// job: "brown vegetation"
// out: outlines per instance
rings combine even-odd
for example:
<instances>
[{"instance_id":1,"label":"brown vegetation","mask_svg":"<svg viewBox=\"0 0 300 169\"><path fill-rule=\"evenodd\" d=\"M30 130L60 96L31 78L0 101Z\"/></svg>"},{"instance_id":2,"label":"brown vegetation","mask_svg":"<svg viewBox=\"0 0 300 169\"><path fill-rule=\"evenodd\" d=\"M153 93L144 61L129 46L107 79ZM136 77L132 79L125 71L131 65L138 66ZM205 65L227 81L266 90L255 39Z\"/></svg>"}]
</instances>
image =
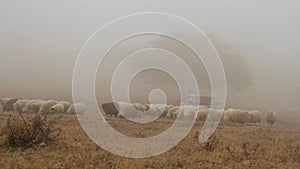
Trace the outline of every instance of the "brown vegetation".
<instances>
[{"instance_id":1,"label":"brown vegetation","mask_svg":"<svg viewBox=\"0 0 300 169\"><path fill-rule=\"evenodd\" d=\"M19 114L17 115L10 115L6 122L6 123L2 130L5 137L5 142L4 142L7 147L30 147L34 145L44 144L42 145L48 144L54 141L56 137L60 134L60 129L53 126L55 122L54 119L48 121L46 116L42 117L39 115L35 115L34 117L25 119L23 115Z\"/></svg>"},{"instance_id":2,"label":"brown vegetation","mask_svg":"<svg viewBox=\"0 0 300 169\"><path fill-rule=\"evenodd\" d=\"M82 169L87 168L239 168L264 168L300 168L300 136L299 132L295 131L266 126L253 126L226 124L221 124L207 142L203 144L198 144L198 140L199 132L203 123L196 124L190 133L182 142L172 149L158 156L144 159L132 159L116 156L104 150L92 142L84 132L81 127L75 115L63 115L56 120L55 126L62 129L61 135L57 137L57 141L45 146L36 146L24 149L25 148L10 150L4 145L5 139L5 135L0 135L0 168L66 168L78 168ZM172 119L161 118L150 124L138 124L130 122L124 119L118 119L114 117L107 117L107 121L116 129L125 134L135 137L147 137L155 135L163 131L173 123ZM0 127L4 127L9 114L0 114ZM58 117L58 115L52 115L52 117Z\"/></svg>"}]
</instances>

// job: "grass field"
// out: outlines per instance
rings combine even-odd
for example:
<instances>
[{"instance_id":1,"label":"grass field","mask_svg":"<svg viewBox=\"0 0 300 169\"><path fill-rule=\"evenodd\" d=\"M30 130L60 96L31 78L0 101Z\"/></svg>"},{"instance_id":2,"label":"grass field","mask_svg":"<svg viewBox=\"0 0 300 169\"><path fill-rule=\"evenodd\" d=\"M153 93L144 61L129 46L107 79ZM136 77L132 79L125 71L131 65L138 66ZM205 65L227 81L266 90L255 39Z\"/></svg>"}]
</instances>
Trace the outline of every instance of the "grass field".
<instances>
[{"instance_id":1,"label":"grass field","mask_svg":"<svg viewBox=\"0 0 300 169\"><path fill-rule=\"evenodd\" d=\"M256 126L245 126L221 123L211 138L205 143L200 145L198 142L198 137L202 124L197 123L187 137L178 145L169 151L155 157L140 159L133 159L116 156L102 149L90 140L83 131L75 115L62 115L56 121L55 126L62 128L62 133L54 144L37 146L30 148L11 148L4 145L4 136L1 132L0 139L0 169L13 168L28 169L34 168L41 169L45 168L49 169L70 168L68 169L111 168L173 168L235 168L239 169L246 168L264 169L271 168L286 168L295 169L300 168L300 133L295 122L296 128L292 129L285 129L281 127L287 122L280 123L272 128L266 125ZM127 135L137 137L147 137L155 135L165 130L172 124L172 120L163 118L159 119L152 123L142 125L129 122L124 119L119 119L112 117L107 117L107 120L114 128ZM0 128L4 126L9 113L2 113L0 116ZM53 117L59 115L52 115Z\"/></svg>"}]
</instances>

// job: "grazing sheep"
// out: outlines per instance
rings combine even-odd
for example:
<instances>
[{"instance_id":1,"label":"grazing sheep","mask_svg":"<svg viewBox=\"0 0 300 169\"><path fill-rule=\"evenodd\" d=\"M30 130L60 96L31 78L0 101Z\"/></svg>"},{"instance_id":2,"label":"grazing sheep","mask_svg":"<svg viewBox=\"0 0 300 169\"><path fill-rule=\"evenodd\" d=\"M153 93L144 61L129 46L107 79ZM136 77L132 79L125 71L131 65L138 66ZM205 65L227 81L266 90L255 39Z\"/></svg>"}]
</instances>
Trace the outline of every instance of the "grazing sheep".
<instances>
[{"instance_id":1,"label":"grazing sheep","mask_svg":"<svg viewBox=\"0 0 300 169\"><path fill-rule=\"evenodd\" d=\"M82 115L84 114L86 110L86 106L82 103L73 103L69 108L66 113L69 114L75 114L77 113L78 115Z\"/></svg>"},{"instance_id":2,"label":"grazing sheep","mask_svg":"<svg viewBox=\"0 0 300 169\"><path fill-rule=\"evenodd\" d=\"M119 110L118 103L114 102L110 102L106 103L107 102L103 103L102 102L101 106L105 114L112 116L116 116L117 117L119 113L118 108Z\"/></svg>"},{"instance_id":3,"label":"grazing sheep","mask_svg":"<svg viewBox=\"0 0 300 169\"><path fill-rule=\"evenodd\" d=\"M42 102L45 102L42 100L31 100L29 101L28 101L22 109L21 112L24 113L38 113Z\"/></svg>"},{"instance_id":4,"label":"grazing sheep","mask_svg":"<svg viewBox=\"0 0 300 169\"><path fill-rule=\"evenodd\" d=\"M197 121L205 121L209 113L209 109L207 108L202 108L202 107L196 112L197 116Z\"/></svg>"},{"instance_id":5,"label":"grazing sheep","mask_svg":"<svg viewBox=\"0 0 300 169\"><path fill-rule=\"evenodd\" d=\"M137 111L144 112L150 108L146 105L144 105L140 103L133 103L131 104Z\"/></svg>"},{"instance_id":6,"label":"grazing sheep","mask_svg":"<svg viewBox=\"0 0 300 169\"><path fill-rule=\"evenodd\" d=\"M151 116L157 117L156 116L160 115L160 117L165 117L169 108L169 106L164 104L149 104L145 106L149 107L146 112Z\"/></svg>"},{"instance_id":7,"label":"grazing sheep","mask_svg":"<svg viewBox=\"0 0 300 169\"><path fill-rule=\"evenodd\" d=\"M15 103L13 105L15 113L16 112L22 113L22 110L29 101L30 100L19 99L21 100L19 100Z\"/></svg>"},{"instance_id":8,"label":"grazing sheep","mask_svg":"<svg viewBox=\"0 0 300 169\"><path fill-rule=\"evenodd\" d=\"M230 117L232 113L233 112L237 109L233 109L231 108L226 110L225 110L222 118L223 120L229 122Z\"/></svg>"},{"instance_id":9,"label":"grazing sheep","mask_svg":"<svg viewBox=\"0 0 300 169\"><path fill-rule=\"evenodd\" d=\"M238 123L243 124L247 122L247 114L248 112L244 110L239 110L235 115L235 119L236 120L232 121Z\"/></svg>"},{"instance_id":10,"label":"grazing sheep","mask_svg":"<svg viewBox=\"0 0 300 169\"><path fill-rule=\"evenodd\" d=\"M202 105L198 106L198 109L208 109L209 107L205 105Z\"/></svg>"},{"instance_id":11,"label":"grazing sheep","mask_svg":"<svg viewBox=\"0 0 300 169\"><path fill-rule=\"evenodd\" d=\"M266 121L266 122L272 126L273 126L276 121L276 116L274 112L267 112Z\"/></svg>"},{"instance_id":12,"label":"grazing sheep","mask_svg":"<svg viewBox=\"0 0 300 169\"><path fill-rule=\"evenodd\" d=\"M162 114L162 117L166 117L168 112L170 108L175 107L172 105L166 105L164 110Z\"/></svg>"},{"instance_id":13,"label":"grazing sheep","mask_svg":"<svg viewBox=\"0 0 300 169\"><path fill-rule=\"evenodd\" d=\"M207 117L207 119L211 122L220 122L220 121L222 117L222 115L224 111L223 109L209 108L209 113Z\"/></svg>"},{"instance_id":14,"label":"grazing sheep","mask_svg":"<svg viewBox=\"0 0 300 169\"><path fill-rule=\"evenodd\" d=\"M1 98L0 101L3 106L3 111L5 112L14 111L14 106L13 108L14 103L15 103L20 99L16 98Z\"/></svg>"},{"instance_id":15,"label":"grazing sheep","mask_svg":"<svg viewBox=\"0 0 300 169\"><path fill-rule=\"evenodd\" d=\"M150 113L153 112L155 113L153 114L160 113L161 113L160 117L166 117L169 109L175 106L172 105L158 104L154 104L149 107Z\"/></svg>"},{"instance_id":16,"label":"grazing sheep","mask_svg":"<svg viewBox=\"0 0 300 169\"><path fill-rule=\"evenodd\" d=\"M254 123L254 124L262 122L261 121L261 116L262 118L261 112L257 111L258 110L254 110L252 111L248 111L247 118L247 122L250 123Z\"/></svg>"},{"instance_id":17,"label":"grazing sheep","mask_svg":"<svg viewBox=\"0 0 300 169\"><path fill-rule=\"evenodd\" d=\"M178 113L179 114L181 107L179 106L173 106L169 108L167 113L166 116L168 118L177 117Z\"/></svg>"},{"instance_id":18,"label":"grazing sheep","mask_svg":"<svg viewBox=\"0 0 300 169\"><path fill-rule=\"evenodd\" d=\"M199 107L198 106L188 105L184 105L180 108L182 108L182 113L179 112L181 111L175 112L177 113L177 117L179 118L190 119L194 119L192 118L197 117L197 114L196 114Z\"/></svg>"},{"instance_id":19,"label":"grazing sheep","mask_svg":"<svg viewBox=\"0 0 300 169\"><path fill-rule=\"evenodd\" d=\"M32 100L28 102L27 102L23 108L22 108L21 112L24 113L32 113L31 105L32 107L32 105L35 101L36 100Z\"/></svg>"},{"instance_id":20,"label":"grazing sheep","mask_svg":"<svg viewBox=\"0 0 300 169\"><path fill-rule=\"evenodd\" d=\"M124 117L122 116L134 118L139 117L141 117L141 114L139 114L143 111L145 111L145 107L142 105L138 103L132 103L134 104L123 102L118 102L119 111L120 111L118 115L118 117Z\"/></svg>"},{"instance_id":21,"label":"grazing sheep","mask_svg":"<svg viewBox=\"0 0 300 169\"><path fill-rule=\"evenodd\" d=\"M243 124L247 122L247 116L248 112L243 110L235 109L231 109L233 108L226 110L224 113L223 119L229 122L236 123L238 123Z\"/></svg>"},{"instance_id":22,"label":"grazing sheep","mask_svg":"<svg viewBox=\"0 0 300 169\"><path fill-rule=\"evenodd\" d=\"M44 101L45 102L44 100L43 100L33 100L29 105L29 109L30 111L28 112L36 114L39 112L40 108Z\"/></svg>"},{"instance_id":23,"label":"grazing sheep","mask_svg":"<svg viewBox=\"0 0 300 169\"><path fill-rule=\"evenodd\" d=\"M62 113L65 113L66 112L65 107L62 103L58 103L56 104L51 107L49 112L52 114L55 113L60 113L58 114Z\"/></svg>"},{"instance_id":24,"label":"grazing sheep","mask_svg":"<svg viewBox=\"0 0 300 169\"><path fill-rule=\"evenodd\" d=\"M69 108L72 104L70 102L64 101L62 101L58 102L64 106L64 112L62 113L66 113Z\"/></svg>"},{"instance_id":25,"label":"grazing sheep","mask_svg":"<svg viewBox=\"0 0 300 169\"><path fill-rule=\"evenodd\" d=\"M52 100L47 100L49 101L45 101L41 103L40 108L38 112L38 114L46 114L50 113L50 109L53 105L57 104L57 102Z\"/></svg>"},{"instance_id":26,"label":"grazing sheep","mask_svg":"<svg viewBox=\"0 0 300 169\"><path fill-rule=\"evenodd\" d=\"M199 108L196 114L197 114L197 121L205 121L206 119L212 122L216 122L220 121L220 119L222 111L220 110L219 110L212 108L204 107L200 107L200 110Z\"/></svg>"}]
</instances>

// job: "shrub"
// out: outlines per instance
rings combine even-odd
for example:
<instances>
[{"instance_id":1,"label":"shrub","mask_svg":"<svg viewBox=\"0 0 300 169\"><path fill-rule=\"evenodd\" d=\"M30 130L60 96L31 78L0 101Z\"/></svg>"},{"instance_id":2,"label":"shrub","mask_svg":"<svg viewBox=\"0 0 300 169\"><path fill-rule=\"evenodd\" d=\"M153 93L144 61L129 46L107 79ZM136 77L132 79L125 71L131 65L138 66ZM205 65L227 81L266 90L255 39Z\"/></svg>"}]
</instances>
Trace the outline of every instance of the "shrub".
<instances>
[{"instance_id":1,"label":"shrub","mask_svg":"<svg viewBox=\"0 0 300 169\"><path fill-rule=\"evenodd\" d=\"M31 147L35 145L44 144L49 144L53 142L60 134L61 129L59 128L55 128L53 125L55 121L54 119L48 121L47 116L45 116L35 115L34 117L25 119L21 114L17 115L10 115L10 116L7 120L6 124L3 129L3 133L5 136L5 145L9 146L10 147Z\"/></svg>"}]
</instances>

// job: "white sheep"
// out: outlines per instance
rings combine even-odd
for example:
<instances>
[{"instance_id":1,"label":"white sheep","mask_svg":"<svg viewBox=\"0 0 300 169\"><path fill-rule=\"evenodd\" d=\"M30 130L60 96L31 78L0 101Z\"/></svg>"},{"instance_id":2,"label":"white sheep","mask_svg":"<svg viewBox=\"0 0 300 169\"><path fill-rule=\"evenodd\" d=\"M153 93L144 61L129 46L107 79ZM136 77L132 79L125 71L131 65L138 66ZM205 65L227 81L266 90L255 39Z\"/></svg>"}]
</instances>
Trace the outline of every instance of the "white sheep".
<instances>
[{"instance_id":1,"label":"white sheep","mask_svg":"<svg viewBox=\"0 0 300 169\"><path fill-rule=\"evenodd\" d=\"M35 101L36 100L31 100L25 104L21 111L23 113L32 113L31 106Z\"/></svg>"},{"instance_id":2,"label":"white sheep","mask_svg":"<svg viewBox=\"0 0 300 169\"><path fill-rule=\"evenodd\" d=\"M154 106L155 107L151 109L157 109L154 111L156 112L159 113L157 112L161 113L160 117L166 117L170 108L175 107L172 105L159 104L155 104ZM152 108L148 108L150 109Z\"/></svg>"},{"instance_id":3,"label":"white sheep","mask_svg":"<svg viewBox=\"0 0 300 169\"><path fill-rule=\"evenodd\" d=\"M72 104L70 102L66 101L60 101L59 103L63 105L64 107L64 112L62 113L66 113L69 108Z\"/></svg>"},{"instance_id":4,"label":"white sheep","mask_svg":"<svg viewBox=\"0 0 300 169\"><path fill-rule=\"evenodd\" d=\"M73 103L69 108L66 113L69 114L76 114L76 113L80 115L83 115L85 112L87 108L86 107L83 103Z\"/></svg>"},{"instance_id":5,"label":"white sheep","mask_svg":"<svg viewBox=\"0 0 300 169\"><path fill-rule=\"evenodd\" d=\"M133 118L141 117L141 112L145 111L146 107L145 107L138 103L133 103L133 104L125 102L118 102L118 104L119 112L118 117L124 117L122 116Z\"/></svg>"},{"instance_id":6,"label":"white sheep","mask_svg":"<svg viewBox=\"0 0 300 169\"><path fill-rule=\"evenodd\" d=\"M165 116L165 112L167 111L165 111L167 107L167 105L161 104L149 104L147 105L148 109L147 108L146 112L149 116L153 116L155 117L160 115L161 117Z\"/></svg>"},{"instance_id":7,"label":"white sheep","mask_svg":"<svg viewBox=\"0 0 300 169\"><path fill-rule=\"evenodd\" d=\"M180 112L181 107L179 106L173 106L169 108L167 113L166 116L168 118L177 117L177 114L181 113Z\"/></svg>"},{"instance_id":8,"label":"white sheep","mask_svg":"<svg viewBox=\"0 0 300 169\"><path fill-rule=\"evenodd\" d=\"M250 123L254 123L254 124L262 122L261 121L262 113L260 111L254 110L252 111L248 111L247 118L247 122Z\"/></svg>"},{"instance_id":9,"label":"white sheep","mask_svg":"<svg viewBox=\"0 0 300 169\"><path fill-rule=\"evenodd\" d=\"M269 111L268 113L267 111L266 122L272 126L273 126L276 121L276 114L273 112Z\"/></svg>"},{"instance_id":10,"label":"white sheep","mask_svg":"<svg viewBox=\"0 0 300 169\"><path fill-rule=\"evenodd\" d=\"M38 114L46 114L50 112L50 108L54 105L58 103L57 101L51 100L47 100L49 101L45 101L41 103L40 108L38 112Z\"/></svg>"},{"instance_id":11,"label":"white sheep","mask_svg":"<svg viewBox=\"0 0 300 169\"><path fill-rule=\"evenodd\" d=\"M30 112L36 114L39 112L40 108L44 101L45 100L33 100L29 106L30 108Z\"/></svg>"},{"instance_id":12,"label":"white sheep","mask_svg":"<svg viewBox=\"0 0 300 169\"><path fill-rule=\"evenodd\" d=\"M196 114L197 114L197 121L203 121L208 120L212 122L219 122L221 117L222 117L221 113L223 113L223 110L219 110L214 108L202 107L200 107L200 110L199 108Z\"/></svg>"},{"instance_id":13,"label":"white sheep","mask_svg":"<svg viewBox=\"0 0 300 169\"><path fill-rule=\"evenodd\" d=\"M199 107L200 106L187 105L183 105L181 108L181 112L179 111L175 112L177 113L177 117L180 118L188 119L192 119L198 116L196 115L198 114L196 114Z\"/></svg>"},{"instance_id":14,"label":"white sheep","mask_svg":"<svg viewBox=\"0 0 300 169\"><path fill-rule=\"evenodd\" d=\"M22 110L29 101L30 100L21 99L19 100L15 103L13 105L15 113L16 112L22 113Z\"/></svg>"},{"instance_id":15,"label":"white sheep","mask_svg":"<svg viewBox=\"0 0 300 169\"><path fill-rule=\"evenodd\" d=\"M209 107L205 105L202 105L198 106L198 109L208 109Z\"/></svg>"},{"instance_id":16,"label":"white sheep","mask_svg":"<svg viewBox=\"0 0 300 169\"><path fill-rule=\"evenodd\" d=\"M229 122L230 117L231 115L229 114L233 114L231 113L237 109L229 108L231 109L228 109L224 111L222 119L225 121Z\"/></svg>"},{"instance_id":17,"label":"white sheep","mask_svg":"<svg viewBox=\"0 0 300 169\"><path fill-rule=\"evenodd\" d=\"M221 118L222 120L222 115L224 111L223 109L209 108L209 113L207 117L207 121L208 120L211 122L220 122Z\"/></svg>"},{"instance_id":18,"label":"white sheep","mask_svg":"<svg viewBox=\"0 0 300 169\"><path fill-rule=\"evenodd\" d=\"M138 111L140 112L144 112L150 108L146 105L144 105L140 103L132 103L131 105Z\"/></svg>"},{"instance_id":19,"label":"white sheep","mask_svg":"<svg viewBox=\"0 0 300 169\"><path fill-rule=\"evenodd\" d=\"M170 108L174 107L174 105L166 105L165 109L162 115L164 117L166 117L168 112Z\"/></svg>"},{"instance_id":20,"label":"white sheep","mask_svg":"<svg viewBox=\"0 0 300 169\"><path fill-rule=\"evenodd\" d=\"M231 109L233 108L226 110L224 113L223 119L229 122L236 123L238 123L243 124L247 122L247 116L248 112L244 110L236 109Z\"/></svg>"},{"instance_id":21,"label":"white sheep","mask_svg":"<svg viewBox=\"0 0 300 169\"><path fill-rule=\"evenodd\" d=\"M196 111L197 117L197 121L205 121L208 115L209 111L209 109L204 107L203 108L201 107L202 108L198 109L197 113Z\"/></svg>"},{"instance_id":22,"label":"white sheep","mask_svg":"<svg viewBox=\"0 0 300 169\"><path fill-rule=\"evenodd\" d=\"M65 107L62 103L58 103L54 105L53 105L50 109L49 113L53 114L54 113L59 113L57 114L64 113L66 112Z\"/></svg>"},{"instance_id":23,"label":"white sheep","mask_svg":"<svg viewBox=\"0 0 300 169\"><path fill-rule=\"evenodd\" d=\"M29 101L28 101L22 109L21 112L24 113L38 113L38 112L40 108L41 103L45 101L41 100L31 100Z\"/></svg>"}]
</instances>

